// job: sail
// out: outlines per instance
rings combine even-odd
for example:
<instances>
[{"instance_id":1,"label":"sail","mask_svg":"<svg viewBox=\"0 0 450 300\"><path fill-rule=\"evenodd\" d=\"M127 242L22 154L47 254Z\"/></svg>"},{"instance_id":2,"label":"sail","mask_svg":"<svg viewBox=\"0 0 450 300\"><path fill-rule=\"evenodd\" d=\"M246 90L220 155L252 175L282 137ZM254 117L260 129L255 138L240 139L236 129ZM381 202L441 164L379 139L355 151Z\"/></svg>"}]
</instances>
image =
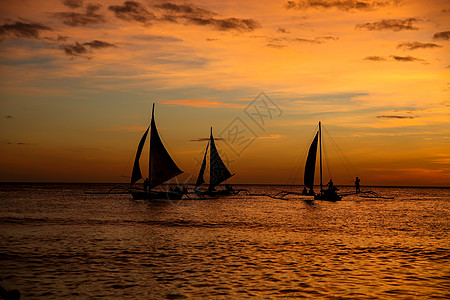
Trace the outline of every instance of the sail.
<instances>
[{"instance_id":1,"label":"sail","mask_svg":"<svg viewBox=\"0 0 450 300\"><path fill-rule=\"evenodd\" d=\"M130 187L137 181L142 178L141 169L140 171L140 166L139 162L143 147L145 143L147 135L148 135L149 128L148 127L141 139L137 150L133 168L131 179Z\"/></svg>"},{"instance_id":2,"label":"sail","mask_svg":"<svg viewBox=\"0 0 450 300\"><path fill-rule=\"evenodd\" d=\"M206 166L206 158L208 150L209 144L209 142L208 142L205 153L201 167L199 173L195 187L197 187L205 183L204 178L204 173Z\"/></svg>"},{"instance_id":3,"label":"sail","mask_svg":"<svg viewBox=\"0 0 450 300\"><path fill-rule=\"evenodd\" d=\"M165 148L158 134L154 119L154 105L153 107L151 125L150 148L149 171L149 179L150 189L155 187L176 176L183 173L174 162Z\"/></svg>"},{"instance_id":4,"label":"sail","mask_svg":"<svg viewBox=\"0 0 450 300\"><path fill-rule=\"evenodd\" d=\"M222 182L233 176L226 167L224 163L220 157L216 147L212 133L212 129L211 127L210 144L210 180L209 189L212 190L216 186Z\"/></svg>"},{"instance_id":5,"label":"sail","mask_svg":"<svg viewBox=\"0 0 450 300\"><path fill-rule=\"evenodd\" d=\"M304 185L310 189L312 190L313 189L314 181L315 170L316 160L317 149L318 139L318 134L320 133L316 133L316 135L310 147L307 158L305 166L304 179Z\"/></svg>"}]
</instances>

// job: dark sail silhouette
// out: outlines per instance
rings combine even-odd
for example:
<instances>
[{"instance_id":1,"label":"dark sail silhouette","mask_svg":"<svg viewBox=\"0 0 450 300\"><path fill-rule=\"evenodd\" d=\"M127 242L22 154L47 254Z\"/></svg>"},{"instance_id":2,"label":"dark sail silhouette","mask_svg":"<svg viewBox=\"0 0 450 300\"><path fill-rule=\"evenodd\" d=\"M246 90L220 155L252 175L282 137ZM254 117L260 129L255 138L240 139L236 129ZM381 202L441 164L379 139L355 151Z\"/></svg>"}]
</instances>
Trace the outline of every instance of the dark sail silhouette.
<instances>
[{"instance_id":1,"label":"dark sail silhouette","mask_svg":"<svg viewBox=\"0 0 450 300\"><path fill-rule=\"evenodd\" d=\"M147 128L147 129L142 137L138 146L134 163L133 168L131 179L130 187L136 182L140 179L142 178L142 176L140 168L140 162L139 164L141 154L148 134L149 128Z\"/></svg>"},{"instance_id":2,"label":"dark sail silhouette","mask_svg":"<svg viewBox=\"0 0 450 300\"><path fill-rule=\"evenodd\" d=\"M154 103L153 105L151 125L150 147L149 170L149 177L150 189L151 189L180 174L183 173L178 167L169 154L165 148L161 140L157 131L154 119Z\"/></svg>"},{"instance_id":3,"label":"dark sail silhouette","mask_svg":"<svg viewBox=\"0 0 450 300\"><path fill-rule=\"evenodd\" d=\"M219 185L222 182L233 176L229 171L223 162L216 148L212 132L212 128L211 127L210 142L211 146L210 147L210 179L209 190L213 190L215 186Z\"/></svg>"},{"instance_id":4,"label":"dark sail silhouette","mask_svg":"<svg viewBox=\"0 0 450 300\"><path fill-rule=\"evenodd\" d=\"M310 147L307 158L305 166L304 179L304 185L310 189L311 190L313 190L314 184L315 171L316 159L318 141L318 137L319 133L316 133L315 137Z\"/></svg>"},{"instance_id":5,"label":"dark sail silhouette","mask_svg":"<svg viewBox=\"0 0 450 300\"><path fill-rule=\"evenodd\" d=\"M206 148L202 163L197 180L195 186L195 193L200 196L208 195L209 196L235 195L239 191L236 191L228 184L225 185L225 189L215 190L215 187L224 181L233 176L227 168L221 158L216 147L211 127L210 139ZM209 185L207 191L199 188L205 182L204 177L204 173L206 168L207 160L208 147L209 147L210 163L210 172Z\"/></svg>"},{"instance_id":6,"label":"dark sail silhouette","mask_svg":"<svg viewBox=\"0 0 450 300\"><path fill-rule=\"evenodd\" d=\"M205 152L201 167L199 173L195 187L198 187L204 183L205 183L204 176L204 174L206 166L206 158L208 150L209 145L209 141L208 143Z\"/></svg>"},{"instance_id":7,"label":"dark sail silhouette","mask_svg":"<svg viewBox=\"0 0 450 300\"><path fill-rule=\"evenodd\" d=\"M328 185L328 189L324 190L323 187L322 176L323 178L322 169L322 129L321 122L319 122L318 131L310 147L307 159L305 166L304 183L306 187L310 188L311 192L313 190L314 182L314 176L316 164L317 144L319 144L319 157L320 189L319 193L314 195L314 199L316 200L337 201L341 200L341 196L337 194L337 187L334 186L331 179Z\"/></svg>"},{"instance_id":8,"label":"dark sail silhouette","mask_svg":"<svg viewBox=\"0 0 450 300\"><path fill-rule=\"evenodd\" d=\"M181 199L184 193L170 191L166 192L162 191L150 191L155 187L182 173L165 148L159 136L154 119L154 104L153 104L151 124L144 134L140 141L136 155L132 173L132 177L131 181L130 190L132 185L142 178L139 162L149 129L150 129L150 140L149 163L149 170L148 183L150 190L146 190L146 182L144 182L144 191L131 191L134 199L173 199L177 198Z\"/></svg>"}]
</instances>

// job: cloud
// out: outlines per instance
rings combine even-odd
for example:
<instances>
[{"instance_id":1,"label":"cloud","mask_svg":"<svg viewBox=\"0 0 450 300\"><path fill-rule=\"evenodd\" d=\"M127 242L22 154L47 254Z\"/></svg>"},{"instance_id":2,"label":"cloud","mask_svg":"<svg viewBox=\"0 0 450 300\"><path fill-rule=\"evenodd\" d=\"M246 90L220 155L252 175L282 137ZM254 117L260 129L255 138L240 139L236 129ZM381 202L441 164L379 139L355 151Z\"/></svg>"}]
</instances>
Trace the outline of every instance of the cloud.
<instances>
[{"instance_id":1,"label":"cloud","mask_svg":"<svg viewBox=\"0 0 450 300\"><path fill-rule=\"evenodd\" d=\"M188 141L195 142L199 142L208 141L210 140L209 136L208 138L202 138L192 139ZM224 140L224 139L219 137L215 137L214 139L215 141L218 140Z\"/></svg>"},{"instance_id":2,"label":"cloud","mask_svg":"<svg viewBox=\"0 0 450 300\"><path fill-rule=\"evenodd\" d=\"M13 23L6 23L0 26L0 39L4 39L8 37L18 38L22 38L39 39L41 31L50 31L54 29L39 23L26 23L18 21Z\"/></svg>"},{"instance_id":3,"label":"cloud","mask_svg":"<svg viewBox=\"0 0 450 300\"><path fill-rule=\"evenodd\" d=\"M109 128L99 129L102 131L122 131L135 132L139 132L144 131L148 128L147 127L137 126L126 126L119 125L115 126L111 127L113 128Z\"/></svg>"},{"instance_id":4,"label":"cloud","mask_svg":"<svg viewBox=\"0 0 450 300\"><path fill-rule=\"evenodd\" d=\"M378 22L359 24L357 24L355 28L359 28L373 31L376 30L390 30L394 31L409 30L418 30L419 28L414 26L415 21L416 22L420 20L413 18L407 18L405 19L384 19Z\"/></svg>"},{"instance_id":5,"label":"cloud","mask_svg":"<svg viewBox=\"0 0 450 300\"><path fill-rule=\"evenodd\" d=\"M385 61L386 59L386 58L378 56L368 56L364 58L364 60L379 61Z\"/></svg>"},{"instance_id":6,"label":"cloud","mask_svg":"<svg viewBox=\"0 0 450 300\"><path fill-rule=\"evenodd\" d=\"M311 8L322 9L337 9L345 11L356 10L371 10L391 5L390 1L369 1L347 0L340 1L320 0L301 0L297 1L287 1L284 6L288 9L306 10Z\"/></svg>"},{"instance_id":7,"label":"cloud","mask_svg":"<svg viewBox=\"0 0 450 300\"><path fill-rule=\"evenodd\" d=\"M421 61L425 61L422 59L410 56L403 56L391 55L392 60L397 61L406 62ZM363 60L378 61L384 61L388 60L387 58L379 56L368 56L363 59Z\"/></svg>"},{"instance_id":8,"label":"cloud","mask_svg":"<svg viewBox=\"0 0 450 300\"><path fill-rule=\"evenodd\" d=\"M433 37L433 39L438 40L449 40L450 38L450 31L442 31L444 32L439 32L434 34Z\"/></svg>"},{"instance_id":9,"label":"cloud","mask_svg":"<svg viewBox=\"0 0 450 300\"><path fill-rule=\"evenodd\" d=\"M412 116L408 116L392 115L380 115L382 116L378 116L375 118L380 118L397 119L413 119L417 117Z\"/></svg>"},{"instance_id":10,"label":"cloud","mask_svg":"<svg viewBox=\"0 0 450 300\"><path fill-rule=\"evenodd\" d=\"M14 143L9 140L0 140L0 142L1 144L14 145L12 144L16 145L25 146L36 145L35 143L19 142L14 142Z\"/></svg>"},{"instance_id":11,"label":"cloud","mask_svg":"<svg viewBox=\"0 0 450 300\"><path fill-rule=\"evenodd\" d=\"M224 31L233 30L241 32L249 32L261 27L261 25L256 21L252 19L228 18L222 19L216 18L217 13L201 8L191 4L176 4L168 2L167 3L159 4L154 7L163 11L163 16L161 20L177 23L181 21L188 24L203 26L209 26L213 27L217 30Z\"/></svg>"},{"instance_id":12,"label":"cloud","mask_svg":"<svg viewBox=\"0 0 450 300\"><path fill-rule=\"evenodd\" d=\"M208 19L198 18L194 18L190 20L192 24L201 25L210 25L214 27L218 30L223 31L234 30L242 32L249 32L261 27L261 26L257 21L250 19L240 19L236 18L218 19L210 18Z\"/></svg>"},{"instance_id":13,"label":"cloud","mask_svg":"<svg viewBox=\"0 0 450 300\"><path fill-rule=\"evenodd\" d=\"M102 41L96 40L92 40L94 41L84 43L82 44L78 42L73 43L75 44L67 45L60 45L61 49L63 49L67 56L76 57L84 57L88 59L92 58L88 56L85 56L85 54L88 54L90 49L101 49L105 48L116 47L116 45Z\"/></svg>"},{"instance_id":14,"label":"cloud","mask_svg":"<svg viewBox=\"0 0 450 300\"><path fill-rule=\"evenodd\" d=\"M253 137L253 139L277 139L281 137L281 135L277 134L273 135L275 134L271 134L270 136L265 136Z\"/></svg>"},{"instance_id":15,"label":"cloud","mask_svg":"<svg viewBox=\"0 0 450 300\"><path fill-rule=\"evenodd\" d=\"M150 22L156 19L155 15L147 10L141 3L133 1L126 1L123 5L109 6L108 9L114 12L116 17L125 21L134 21L146 25L150 25Z\"/></svg>"},{"instance_id":16,"label":"cloud","mask_svg":"<svg viewBox=\"0 0 450 300\"><path fill-rule=\"evenodd\" d=\"M410 56L401 56L391 55L392 58L397 61L407 62L418 61L424 61L421 59Z\"/></svg>"},{"instance_id":17,"label":"cloud","mask_svg":"<svg viewBox=\"0 0 450 300\"><path fill-rule=\"evenodd\" d=\"M280 28L280 26L277 30L278 33L291 33L285 28Z\"/></svg>"},{"instance_id":18,"label":"cloud","mask_svg":"<svg viewBox=\"0 0 450 300\"><path fill-rule=\"evenodd\" d=\"M245 106L240 104L228 103L220 102L211 100L203 99L184 99L182 100L167 100L163 101L163 104L174 106L187 106L189 107L208 108L228 107L233 108L244 108Z\"/></svg>"},{"instance_id":19,"label":"cloud","mask_svg":"<svg viewBox=\"0 0 450 300\"><path fill-rule=\"evenodd\" d=\"M226 18L222 19L216 18L217 14L211 11L196 6L191 4L177 4L169 2L154 5L153 7L158 15L148 10L145 6L138 2L134 1L126 1L123 5L117 6L109 6L108 9L114 12L116 17L126 21L132 21L141 23L145 25L150 25L155 22L163 22L182 23L187 25L210 26L217 30L224 31L233 30L241 32L250 32L262 26L254 19Z\"/></svg>"},{"instance_id":20,"label":"cloud","mask_svg":"<svg viewBox=\"0 0 450 300\"><path fill-rule=\"evenodd\" d=\"M83 56L84 53L85 55L88 51L87 47L86 47L81 44L77 42L73 43L75 44L69 45L61 45L61 47L65 52L67 56L73 56L71 57L78 56ZM89 58L90 60L90 57L86 57Z\"/></svg>"},{"instance_id":21,"label":"cloud","mask_svg":"<svg viewBox=\"0 0 450 300\"><path fill-rule=\"evenodd\" d=\"M321 44L322 42L316 39L312 40L313 39L298 38L295 38L291 39L291 41L296 42L306 43L317 44Z\"/></svg>"},{"instance_id":22,"label":"cloud","mask_svg":"<svg viewBox=\"0 0 450 300\"><path fill-rule=\"evenodd\" d=\"M446 164L450 165L450 158L436 158L438 159L434 159L433 158L432 163L440 164L444 164L448 165Z\"/></svg>"},{"instance_id":23,"label":"cloud","mask_svg":"<svg viewBox=\"0 0 450 300\"><path fill-rule=\"evenodd\" d=\"M143 34L141 35L136 35L131 37L138 40L147 41L153 41L172 42L180 42L184 40L175 37L169 36L154 35L148 34Z\"/></svg>"},{"instance_id":24,"label":"cloud","mask_svg":"<svg viewBox=\"0 0 450 300\"><path fill-rule=\"evenodd\" d=\"M174 13L182 16L187 18L190 17L195 17L206 18L215 16L217 14L211 11L197 7L191 4L190 5L184 4L176 4L168 2L167 3L159 4L160 5L155 5L155 7L164 10L168 13Z\"/></svg>"},{"instance_id":25,"label":"cloud","mask_svg":"<svg viewBox=\"0 0 450 300\"><path fill-rule=\"evenodd\" d=\"M281 49L285 47L286 47L286 45L282 45L278 44L269 43L265 45L268 47L279 49Z\"/></svg>"},{"instance_id":26,"label":"cloud","mask_svg":"<svg viewBox=\"0 0 450 300\"><path fill-rule=\"evenodd\" d=\"M106 48L113 47L117 47L116 45L102 41L96 40L93 41L84 43L83 45L88 46L91 48L96 49Z\"/></svg>"},{"instance_id":27,"label":"cloud","mask_svg":"<svg viewBox=\"0 0 450 300\"><path fill-rule=\"evenodd\" d=\"M437 44L431 43L412 42L406 42L398 45L397 48L407 50L412 50L430 48L434 48L443 47Z\"/></svg>"},{"instance_id":28,"label":"cloud","mask_svg":"<svg viewBox=\"0 0 450 300\"><path fill-rule=\"evenodd\" d=\"M330 40L335 41L339 40L339 37L323 36L325 37L316 37L315 40L320 41L328 41Z\"/></svg>"},{"instance_id":29,"label":"cloud","mask_svg":"<svg viewBox=\"0 0 450 300\"><path fill-rule=\"evenodd\" d=\"M65 41L70 37L67 36L57 35L57 41L62 42L60 41Z\"/></svg>"},{"instance_id":30,"label":"cloud","mask_svg":"<svg viewBox=\"0 0 450 300\"><path fill-rule=\"evenodd\" d=\"M284 37L274 38L270 38L268 44L265 46L270 47L279 49L283 48L287 46L285 43L302 43L317 44L321 44L327 41L333 40L334 41L338 40L340 38L327 36L325 37L317 37L313 39L299 38L292 38Z\"/></svg>"},{"instance_id":31,"label":"cloud","mask_svg":"<svg viewBox=\"0 0 450 300\"><path fill-rule=\"evenodd\" d=\"M37 145L33 143L20 142L15 143L18 145L26 146L33 145Z\"/></svg>"},{"instance_id":32,"label":"cloud","mask_svg":"<svg viewBox=\"0 0 450 300\"><path fill-rule=\"evenodd\" d=\"M85 9L85 13L71 12L64 12L52 13L56 18L61 19L64 24L74 27L92 25L105 23L106 21L103 15L96 13L102 6L99 4L88 4Z\"/></svg>"},{"instance_id":33,"label":"cloud","mask_svg":"<svg viewBox=\"0 0 450 300\"><path fill-rule=\"evenodd\" d=\"M70 8L75 9L73 8L78 8L83 6L83 0L64 0L62 1L64 5Z\"/></svg>"},{"instance_id":34,"label":"cloud","mask_svg":"<svg viewBox=\"0 0 450 300\"><path fill-rule=\"evenodd\" d=\"M9 115L5 116L6 119L13 119L13 116Z\"/></svg>"}]
</instances>

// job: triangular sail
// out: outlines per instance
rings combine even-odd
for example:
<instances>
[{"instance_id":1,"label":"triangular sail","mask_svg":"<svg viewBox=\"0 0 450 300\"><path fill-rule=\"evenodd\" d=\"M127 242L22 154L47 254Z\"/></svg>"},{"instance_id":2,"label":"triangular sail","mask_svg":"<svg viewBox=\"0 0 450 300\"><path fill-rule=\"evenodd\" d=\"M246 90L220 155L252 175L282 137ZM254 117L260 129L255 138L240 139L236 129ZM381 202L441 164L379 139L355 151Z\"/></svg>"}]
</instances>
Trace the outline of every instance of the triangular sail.
<instances>
[{"instance_id":1,"label":"triangular sail","mask_svg":"<svg viewBox=\"0 0 450 300\"><path fill-rule=\"evenodd\" d=\"M304 185L310 189L313 190L314 182L315 171L316 159L317 150L318 138L319 133L316 133L316 135L310 147L307 158L305 166L304 179Z\"/></svg>"},{"instance_id":2,"label":"triangular sail","mask_svg":"<svg viewBox=\"0 0 450 300\"><path fill-rule=\"evenodd\" d=\"M147 135L148 135L149 128L147 128L147 129L142 137L138 146L134 163L133 168L131 179L130 187L137 181L142 178L142 176L140 168L140 164L139 162L143 147L145 143Z\"/></svg>"},{"instance_id":3,"label":"triangular sail","mask_svg":"<svg viewBox=\"0 0 450 300\"><path fill-rule=\"evenodd\" d=\"M206 158L208 150L209 145L209 141L208 143L205 152L203 160L199 173L195 187L197 187L205 183L204 178L204 174L206 166Z\"/></svg>"},{"instance_id":4,"label":"triangular sail","mask_svg":"<svg viewBox=\"0 0 450 300\"><path fill-rule=\"evenodd\" d=\"M155 187L176 176L183 173L178 167L172 159L165 148L158 134L154 119L154 104L153 107L151 125L150 149L149 170L149 179L150 189Z\"/></svg>"},{"instance_id":5,"label":"triangular sail","mask_svg":"<svg viewBox=\"0 0 450 300\"><path fill-rule=\"evenodd\" d=\"M213 190L215 186L226 180L232 176L233 176L229 171L220 157L216 147L212 133L212 129L211 127L210 144L210 179L209 190Z\"/></svg>"}]
</instances>

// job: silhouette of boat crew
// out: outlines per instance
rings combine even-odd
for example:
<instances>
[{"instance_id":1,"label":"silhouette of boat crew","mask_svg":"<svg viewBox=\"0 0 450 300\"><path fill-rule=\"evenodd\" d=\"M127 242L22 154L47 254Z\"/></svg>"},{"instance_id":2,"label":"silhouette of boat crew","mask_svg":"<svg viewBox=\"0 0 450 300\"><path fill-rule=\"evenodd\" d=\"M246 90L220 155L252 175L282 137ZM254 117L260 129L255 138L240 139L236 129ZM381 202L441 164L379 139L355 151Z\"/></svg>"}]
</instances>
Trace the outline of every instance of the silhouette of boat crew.
<instances>
[{"instance_id":1,"label":"silhouette of boat crew","mask_svg":"<svg viewBox=\"0 0 450 300\"><path fill-rule=\"evenodd\" d=\"M357 176L355 180L355 185L356 193L360 193L361 192L360 189L360 180Z\"/></svg>"}]
</instances>

